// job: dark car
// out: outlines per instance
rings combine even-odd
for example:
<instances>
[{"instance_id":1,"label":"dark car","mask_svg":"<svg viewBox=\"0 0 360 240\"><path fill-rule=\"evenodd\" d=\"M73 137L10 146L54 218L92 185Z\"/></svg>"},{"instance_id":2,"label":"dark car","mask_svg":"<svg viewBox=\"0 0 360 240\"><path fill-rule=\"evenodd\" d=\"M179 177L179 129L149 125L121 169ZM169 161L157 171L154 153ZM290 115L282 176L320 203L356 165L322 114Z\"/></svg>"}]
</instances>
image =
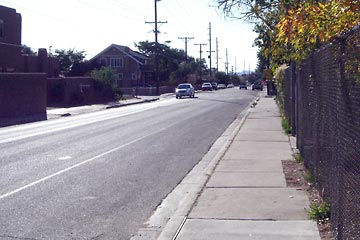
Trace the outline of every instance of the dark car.
<instances>
[{"instance_id":1,"label":"dark car","mask_svg":"<svg viewBox=\"0 0 360 240\"><path fill-rule=\"evenodd\" d=\"M261 82L262 81L257 81L255 82L254 82L252 86L252 90L257 90L255 89L263 91L263 86Z\"/></svg>"},{"instance_id":2,"label":"dark car","mask_svg":"<svg viewBox=\"0 0 360 240\"><path fill-rule=\"evenodd\" d=\"M218 84L216 82L213 82L211 83L213 90L218 90Z\"/></svg>"},{"instance_id":3,"label":"dark car","mask_svg":"<svg viewBox=\"0 0 360 240\"><path fill-rule=\"evenodd\" d=\"M239 88L240 90L243 89L247 90L247 84L242 82L239 84Z\"/></svg>"}]
</instances>

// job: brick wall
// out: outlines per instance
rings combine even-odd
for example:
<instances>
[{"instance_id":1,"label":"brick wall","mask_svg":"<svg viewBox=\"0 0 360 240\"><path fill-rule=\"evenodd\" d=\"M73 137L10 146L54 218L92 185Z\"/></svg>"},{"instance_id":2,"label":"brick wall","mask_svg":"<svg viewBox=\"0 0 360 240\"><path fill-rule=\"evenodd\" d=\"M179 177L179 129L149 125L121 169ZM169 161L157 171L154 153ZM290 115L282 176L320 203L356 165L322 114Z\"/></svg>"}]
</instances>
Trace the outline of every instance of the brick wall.
<instances>
[{"instance_id":1,"label":"brick wall","mask_svg":"<svg viewBox=\"0 0 360 240\"><path fill-rule=\"evenodd\" d=\"M41 120L46 120L46 75L43 73L0 73L0 127L4 126Z\"/></svg>"}]
</instances>

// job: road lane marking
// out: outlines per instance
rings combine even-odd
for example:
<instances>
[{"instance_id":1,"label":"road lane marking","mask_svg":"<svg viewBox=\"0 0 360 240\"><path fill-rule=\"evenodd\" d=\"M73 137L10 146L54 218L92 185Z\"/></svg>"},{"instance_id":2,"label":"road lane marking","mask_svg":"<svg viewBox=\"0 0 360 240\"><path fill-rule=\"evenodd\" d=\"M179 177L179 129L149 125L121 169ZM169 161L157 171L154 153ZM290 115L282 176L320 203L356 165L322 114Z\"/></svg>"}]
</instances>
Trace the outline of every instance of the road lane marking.
<instances>
[{"instance_id":1,"label":"road lane marking","mask_svg":"<svg viewBox=\"0 0 360 240\"><path fill-rule=\"evenodd\" d=\"M58 160L68 160L73 158L70 156L66 156L58 158Z\"/></svg>"},{"instance_id":2,"label":"road lane marking","mask_svg":"<svg viewBox=\"0 0 360 240\"><path fill-rule=\"evenodd\" d=\"M46 134L52 133L73 128L86 125L104 121L139 113L159 107L168 106L174 103L171 101L164 101L157 104L144 105L140 108L137 106L130 107L123 112L119 112L119 109L111 109L104 111L92 112L92 113L76 115L71 118L61 119L55 119L51 121L47 121L31 123L27 125L10 126L10 127L3 129L0 128L0 144L6 143Z\"/></svg>"},{"instance_id":3,"label":"road lane marking","mask_svg":"<svg viewBox=\"0 0 360 240\"><path fill-rule=\"evenodd\" d=\"M165 130L168 129L176 124L177 123L175 123L163 128L162 128L156 131L134 140L105 152L86 160L64 169L52 174L35 181L24 186L11 191L4 194L0 195L0 200L4 199L29 188L37 185L51 179L55 177L63 174L71 170L79 167L86 164L94 161L102 157L112 153L128 146L132 144L140 141L152 135L156 134Z\"/></svg>"}]
</instances>

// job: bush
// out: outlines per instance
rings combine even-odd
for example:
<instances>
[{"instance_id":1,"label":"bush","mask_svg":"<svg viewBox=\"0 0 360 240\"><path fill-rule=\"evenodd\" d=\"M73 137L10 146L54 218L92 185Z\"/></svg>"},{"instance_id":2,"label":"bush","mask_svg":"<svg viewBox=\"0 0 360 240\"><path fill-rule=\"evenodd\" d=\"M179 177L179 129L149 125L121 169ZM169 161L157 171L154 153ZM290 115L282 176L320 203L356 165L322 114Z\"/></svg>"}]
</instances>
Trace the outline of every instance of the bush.
<instances>
[{"instance_id":1,"label":"bush","mask_svg":"<svg viewBox=\"0 0 360 240\"><path fill-rule=\"evenodd\" d=\"M119 88L115 85L115 74L114 70L110 67L101 67L101 69L99 70L94 70L91 72L91 76L94 80L94 90L98 92L106 99L120 100L122 97L122 93Z\"/></svg>"},{"instance_id":2,"label":"bush","mask_svg":"<svg viewBox=\"0 0 360 240\"><path fill-rule=\"evenodd\" d=\"M320 223L327 222L330 217L330 204L325 202L320 202L319 204L313 203L310 205L310 209L308 213L310 219L318 221Z\"/></svg>"},{"instance_id":3,"label":"bush","mask_svg":"<svg viewBox=\"0 0 360 240\"><path fill-rule=\"evenodd\" d=\"M283 117L282 121L282 125L283 129L284 130L286 134L291 134L292 130L288 119L284 117Z\"/></svg>"}]
</instances>

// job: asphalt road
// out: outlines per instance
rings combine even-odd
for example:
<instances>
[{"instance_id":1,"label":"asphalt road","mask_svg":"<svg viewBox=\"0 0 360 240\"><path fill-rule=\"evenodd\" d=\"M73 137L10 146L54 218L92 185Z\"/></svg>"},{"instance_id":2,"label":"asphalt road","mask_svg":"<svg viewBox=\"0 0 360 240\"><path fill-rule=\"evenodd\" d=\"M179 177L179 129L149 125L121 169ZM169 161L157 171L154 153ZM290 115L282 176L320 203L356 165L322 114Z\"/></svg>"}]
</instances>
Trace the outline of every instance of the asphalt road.
<instances>
[{"instance_id":1,"label":"asphalt road","mask_svg":"<svg viewBox=\"0 0 360 240\"><path fill-rule=\"evenodd\" d=\"M152 213L161 202L203 156L230 124L249 104L257 93L250 90L245 91L234 88L213 92L199 93L195 99L176 99L172 97L155 102L96 112L70 117L5 128L0 128L0 239L27 239L31 240L54 239L129 239Z\"/></svg>"}]
</instances>

